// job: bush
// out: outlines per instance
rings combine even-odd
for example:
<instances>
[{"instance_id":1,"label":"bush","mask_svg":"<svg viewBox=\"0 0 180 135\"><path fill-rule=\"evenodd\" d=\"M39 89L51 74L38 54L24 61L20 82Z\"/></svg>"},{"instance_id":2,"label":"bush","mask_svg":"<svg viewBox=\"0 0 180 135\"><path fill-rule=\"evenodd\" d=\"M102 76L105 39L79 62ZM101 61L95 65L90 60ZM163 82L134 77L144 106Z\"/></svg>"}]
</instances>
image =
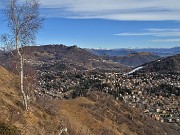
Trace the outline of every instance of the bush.
<instances>
[{"instance_id":1,"label":"bush","mask_svg":"<svg viewBox=\"0 0 180 135\"><path fill-rule=\"evenodd\" d=\"M59 105L59 101L57 100L50 99L47 97L42 98L44 97L39 98L37 99L37 103L42 110L43 110L48 114L54 116L58 115L60 107Z\"/></svg>"},{"instance_id":2,"label":"bush","mask_svg":"<svg viewBox=\"0 0 180 135\"><path fill-rule=\"evenodd\" d=\"M20 130L19 131L16 127L7 125L8 124L0 123L0 135L21 135Z\"/></svg>"}]
</instances>

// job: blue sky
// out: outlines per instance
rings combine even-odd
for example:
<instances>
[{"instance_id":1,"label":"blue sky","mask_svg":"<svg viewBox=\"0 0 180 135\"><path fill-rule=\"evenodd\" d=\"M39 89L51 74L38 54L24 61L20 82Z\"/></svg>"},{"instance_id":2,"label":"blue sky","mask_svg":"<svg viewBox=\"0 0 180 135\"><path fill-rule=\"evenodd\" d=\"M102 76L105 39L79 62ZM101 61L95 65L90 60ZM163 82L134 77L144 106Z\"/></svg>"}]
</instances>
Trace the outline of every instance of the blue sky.
<instances>
[{"instance_id":1,"label":"blue sky","mask_svg":"<svg viewBox=\"0 0 180 135\"><path fill-rule=\"evenodd\" d=\"M43 28L38 34L36 44L55 44L76 45L83 48L143 48L148 47L155 48L153 47L160 48L169 47L180 46L180 0L50 0L40 0L41 6L41 15L46 18L44 24ZM1 34L7 31L4 20L0 19L0 34ZM1 10L0 12L0 18L1 16Z\"/></svg>"}]
</instances>

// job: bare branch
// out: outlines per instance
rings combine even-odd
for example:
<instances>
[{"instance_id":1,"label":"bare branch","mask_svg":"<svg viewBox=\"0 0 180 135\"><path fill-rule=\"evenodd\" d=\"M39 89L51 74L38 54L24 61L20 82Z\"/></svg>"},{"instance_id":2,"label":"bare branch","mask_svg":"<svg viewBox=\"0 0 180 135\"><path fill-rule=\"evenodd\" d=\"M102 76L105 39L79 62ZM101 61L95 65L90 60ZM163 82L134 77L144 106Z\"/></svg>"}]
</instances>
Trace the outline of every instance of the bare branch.
<instances>
[{"instance_id":1,"label":"bare branch","mask_svg":"<svg viewBox=\"0 0 180 135\"><path fill-rule=\"evenodd\" d=\"M8 0L8 2L6 2L4 13L7 20L8 26L11 32L12 38L11 38L13 42L9 42L8 36L3 36L2 39L6 44L7 45L9 46L10 43L17 48L16 49L18 55L17 57L19 61L16 62L21 64L19 68L20 70L20 79L21 77L20 84L21 92L23 96L24 103L26 111L28 110L27 94L25 93L24 88L24 61L23 46L31 45L31 44L35 42L35 38L38 31L41 27L43 22L43 20L40 16L39 9L39 1L37 0L26 0L22 3L17 0Z\"/></svg>"}]
</instances>

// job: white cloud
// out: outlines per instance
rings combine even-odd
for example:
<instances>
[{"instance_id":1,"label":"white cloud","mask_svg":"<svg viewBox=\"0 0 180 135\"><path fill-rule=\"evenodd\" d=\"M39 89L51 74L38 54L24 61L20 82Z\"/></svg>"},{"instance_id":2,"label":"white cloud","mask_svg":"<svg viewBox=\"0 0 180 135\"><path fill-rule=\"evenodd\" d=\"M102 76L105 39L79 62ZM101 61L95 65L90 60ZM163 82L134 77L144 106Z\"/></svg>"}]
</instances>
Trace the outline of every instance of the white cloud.
<instances>
[{"instance_id":1,"label":"white cloud","mask_svg":"<svg viewBox=\"0 0 180 135\"><path fill-rule=\"evenodd\" d=\"M77 18L86 19L97 18L101 19L122 20L155 20L153 21L160 20L180 20L180 0L40 0L41 4L43 8L50 8L47 10L51 10L50 14L49 15L45 14L49 17L53 16L54 17L58 17Z\"/></svg>"},{"instance_id":2,"label":"white cloud","mask_svg":"<svg viewBox=\"0 0 180 135\"><path fill-rule=\"evenodd\" d=\"M163 37L180 37L180 29L146 29L148 30L143 30L146 32L133 33L129 32L131 33L123 33L115 34L113 35L122 36L148 36Z\"/></svg>"},{"instance_id":3,"label":"white cloud","mask_svg":"<svg viewBox=\"0 0 180 135\"><path fill-rule=\"evenodd\" d=\"M168 43L171 42L169 43L174 42L179 42L180 44L180 39L154 39L156 40L152 40L152 42L163 43Z\"/></svg>"}]
</instances>

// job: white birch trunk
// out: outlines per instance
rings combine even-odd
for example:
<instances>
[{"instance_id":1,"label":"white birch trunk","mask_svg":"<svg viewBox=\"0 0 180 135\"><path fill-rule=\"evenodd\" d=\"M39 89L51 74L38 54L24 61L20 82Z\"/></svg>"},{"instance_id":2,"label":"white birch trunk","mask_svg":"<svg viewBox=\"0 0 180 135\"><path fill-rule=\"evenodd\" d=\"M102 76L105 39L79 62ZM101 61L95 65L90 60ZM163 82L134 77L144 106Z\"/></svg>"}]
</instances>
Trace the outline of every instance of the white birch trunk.
<instances>
[{"instance_id":1,"label":"white birch trunk","mask_svg":"<svg viewBox=\"0 0 180 135\"><path fill-rule=\"evenodd\" d=\"M27 97L24 91L24 70L23 65L24 61L23 63L24 60L22 54L20 54L20 83L21 87L20 87L22 95L23 95L24 104L25 106L25 110L28 111L28 108Z\"/></svg>"},{"instance_id":2,"label":"white birch trunk","mask_svg":"<svg viewBox=\"0 0 180 135\"><path fill-rule=\"evenodd\" d=\"M17 51L20 58L20 90L23 97L23 101L25 108L26 111L28 111L28 108L27 97L24 90L24 61L23 56L18 47L17 50Z\"/></svg>"},{"instance_id":3,"label":"white birch trunk","mask_svg":"<svg viewBox=\"0 0 180 135\"><path fill-rule=\"evenodd\" d=\"M20 90L23 97L23 101L25 108L26 111L28 111L28 108L27 97L24 90L24 61L22 52L20 52L20 47L19 49L18 43L19 37L18 39L18 34L16 34L16 49L19 56L20 62Z\"/></svg>"}]
</instances>

